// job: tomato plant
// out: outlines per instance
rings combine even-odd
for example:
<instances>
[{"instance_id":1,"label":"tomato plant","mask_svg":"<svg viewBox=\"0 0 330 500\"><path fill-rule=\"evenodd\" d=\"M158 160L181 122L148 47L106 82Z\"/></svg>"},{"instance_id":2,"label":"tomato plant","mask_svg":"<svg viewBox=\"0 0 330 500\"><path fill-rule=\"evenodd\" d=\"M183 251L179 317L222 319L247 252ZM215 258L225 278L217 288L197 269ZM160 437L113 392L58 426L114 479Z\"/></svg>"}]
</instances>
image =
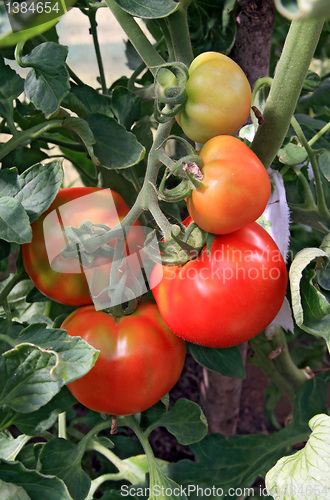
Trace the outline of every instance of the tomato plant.
<instances>
[{"instance_id":1,"label":"tomato plant","mask_svg":"<svg viewBox=\"0 0 330 500\"><path fill-rule=\"evenodd\" d=\"M223 54L214 52L206 52L196 57L189 67L189 76L186 88L187 99L184 108L176 117L185 134L191 139L199 143L204 143L215 136L223 134L234 134L243 126L249 116L251 104L251 91L249 83L242 69L232 60Z\"/></svg>"},{"instance_id":2,"label":"tomato plant","mask_svg":"<svg viewBox=\"0 0 330 500\"><path fill-rule=\"evenodd\" d=\"M254 222L230 234L216 236L212 244L209 257L207 248L204 248L198 257L181 267L171 266L156 267L154 271L154 279L158 278L157 273L164 273L160 283L153 288L153 293L163 318L170 328L178 335L188 341L210 347L227 347L239 344L258 334L274 319L281 307L286 292L287 280L286 266L278 248L273 240L261 226Z\"/></svg>"},{"instance_id":3,"label":"tomato plant","mask_svg":"<svg viewBox=\"0 0 330 500\"><path fill-rule=\"evenodd\" d=\"M203 177L200 188L193 190L187 201L187 207L190 215L199 226L206 231L216 234L222 234L234 231L247 224L256 220L264 211L271 192L271 184L265 168L256 155L240 140L231 136L218 136L209 140L200 151L200 157L203 165L201 170Z\"/></svg>"},{"instance_id":4,"label":"tomato plant","mask_svg":"<svg viewBox=\"0 0 330 500\"><path fill-rule=\"evenodd\" d=\"M44 212L40 218L32 224L32 241L22 246L23 261L26 270L37 288L46 296L60 303L78 306L92 303L89 286L86 276L89 270L81 265L77 251L72 257L63 257L61 253L64 249L68 240L63 231L69 226L78 227L84 221L88 220L96 224L105 224L111 227L115 226L129 211L128 207L120 195L113 191L90 187L73 188L61 189L48 210ZM108 276L111 269L111 257L97 257L96 262L93 260L93 267L90 273L97 272L94 293L99 294L108 284ZM143 242L143 232L132 231L128 239L129 249L133 249Z\"/></svg>"},{"instance_id":5,"label":"tomato plant","mask_svg":"<svg viewBox=\"0 0 330 500\"><path fill-rule=\"evenodd\" d=\"M49 498L56 500L93 500L128 496L136 498L217 496L223 498L281 497L289 491L291 499L330 498L328 460L330 418L326 402L330 379L329 278L330 199L329 46L329 0L244 1L166 0L87 0L51 2L1 2L0 10L0 498ZM285 456L297 444L300 452ZM185 346L188 352L181 376ZM180 377L173 391L162 397ZM72 39L70 24L77 28Z\"/></svg>"},{"instance_id":6,"label":"tomato plant","mask_svg":"<svg viewBox=\"0 0 330 500\"><path fill-rule=\"evenodd\" d=\"M62 325L69 335L81 337L101 352L93 368L85 375L68 386L73 395L88 408L102 413L118 415L127 415L141 412L154 404L166 394L176 383L181 373L185 358L185 343L170 331L162 319L156 305L150 302L142 302L133 314L116 319L105 312L95 310L94 306L87 306L77 309L66 318Z\"/></svg>"}]
</instances>

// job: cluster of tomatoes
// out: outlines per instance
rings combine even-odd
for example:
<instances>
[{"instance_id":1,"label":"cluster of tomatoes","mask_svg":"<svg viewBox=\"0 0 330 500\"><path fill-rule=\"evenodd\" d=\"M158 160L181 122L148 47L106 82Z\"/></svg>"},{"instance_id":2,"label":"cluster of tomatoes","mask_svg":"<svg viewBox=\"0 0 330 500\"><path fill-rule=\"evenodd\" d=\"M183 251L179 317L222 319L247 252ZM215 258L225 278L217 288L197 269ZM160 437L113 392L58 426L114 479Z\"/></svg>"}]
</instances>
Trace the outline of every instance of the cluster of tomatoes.
<instances>
[{"instance_id":1,"label":"cluster of tomatoes","mask_svg":"<svg viewBox=\"0 0 330 500\"><path fill-rule=\"evenodd\" d=\"M76 188L61 189L48 210L36 221L32 224L32 241L22 247L23 262L26 270L37 288L45 295L53 300L67 305L80 306L66 318L62 325L69 335L81 337L100 352L95 365L86 375L67 386L77 400L92 410L114 415L126 415L141 412L154 404L166 394L176 383L181 373L185 358L185 342L173 333L163 320L155 303L143 299L134 313L128 316L116 318L94 307L86 277L88 270L81 268L79 256L63 257L62 253L66 246L67 241L63 233L64 227L78 227L85 220L114 227L130 210L120 195L113 191L109 194L109 190L89 187ZM100 289L107 286L105 279L110 273L109 258L100 258L101 262L93 262L92 271L97 271L97 284ZM134 250L135 240L129 242L129 247ZM137 235L133 232L133 239Z\"/></svg>"},{"instance_id":2,"label":"cluster of tomatoes","mask_svg":"<svg viewBox=\"0 0 330 500\"><path fill-rule=\"evenodd\" d=\"M101 352L95 365L88 374L68 386L80 403L93 410L114 415L125 415L140 412L153 405L171 389L181 374L185 357L185 340L211 347L226 347L236 345L253 337L265 328L274 318L282 305L287 285L287 274L284 261L275 243L265 230L254 221L263 213L269 197L271 188L268 175L263 165L245 144L231 135L243 125L249 113L251 102L251 91L245 75L235 63L225 56L211 52L200 55L191 64L187 86L187 102L177 119L189 139L205 143L199 154L202 164L202 185L186 200L190 216L202 229L215 235L210 249L204 248L197 258L180 267L156 265L151 276L151 286L156 304L143 298L133 314L115 318L93 306L85 274L80 267L79 256L65 258L61 255L67 241L63 236L63 226L78 227L85 220L112 227L128 213L128 207L117 193L112 192L113 206L110 210L103 190L96 188L76 188L62 189L48 210L32 224L33 236L31 243L23 245L23 259L26 270L38 289L50 298L61 303L79 307L67 317L62 326L72 336L80 336ZM219 102L219 93L224 96L225 105L217 110L213 102ZM96 194L98 201L89 204L85 195ZM53 262L48 259L50 251L54 256Z\"/></svg>"},{"instance_id":3,"label":"cluster of tomatoes","mask_svg":"<svg viewBox=\"0 0 330 500\"><path fill-rule=\"evenodd\" d=\"M154 282L153 293L161 314L168 326L183 339L208 347L228 347L240 344L258 334L271 323L279 311L285 296L287 284L287 272L284 260L274 240L256 221L264 211L271 192L271 184L265 168L258 158L242 141L230 135L243 126L249 114L251 105L251 91L247 78L239 66L225 55L213 52L207 52L196 57L189 69L189 77L186 88L187 98L184 108L177 118L186 135L194 141L205 143L199 154L202 165L202 185L187 198L187 208L191 217L202 229L215 235L210 251L205 247L197 258L180 267L172 266L157 266L154 270Z\"/></svg>"}]
</instances>

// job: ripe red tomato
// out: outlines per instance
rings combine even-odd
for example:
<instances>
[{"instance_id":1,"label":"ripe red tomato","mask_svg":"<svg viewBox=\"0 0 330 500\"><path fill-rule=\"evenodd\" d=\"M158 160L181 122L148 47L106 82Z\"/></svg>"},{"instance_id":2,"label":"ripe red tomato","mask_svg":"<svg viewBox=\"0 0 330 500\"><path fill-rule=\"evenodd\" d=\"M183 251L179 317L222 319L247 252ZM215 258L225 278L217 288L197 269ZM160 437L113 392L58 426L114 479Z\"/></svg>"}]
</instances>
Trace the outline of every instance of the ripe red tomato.
<instances>
[{"instance_id":1,"label":"ripe red tomato","mask_svg":"<svg viewBox=\"0 0 330 500\"><path fill-rule=\"evenodd\" d=\"M214 52L205 52L196 57L189 68L189 76L186 88L187 99L184 108L176 117L185 134L192 140L200 143L204 143L213 137L223 134L234 134L243 126L249 116L251 104L251 89L248 81L242 69L230 58L220 53Z\"/></svg>"},{"instance_id":2,"label":"ripe red tomato","mask_svg":"<svg viewBox=\"0 0 330 500\"><path fill-rule=\"evenodd\" d=\"M141 302L133 314L116 319L104 312L95 310L93 306L87 306L77 309L67 317L61 326L72 336L80 336L91 345L101 351L93 368L81 378L68 385L69 389L78 401L90 409L104 413L116 415L126 415L141 412L153 405L167 393L175 384L180 376L185 358L185 342L171 332L164 322L155 303L146 300Z\"/></svg>"},{"instance_id":3,"label":"ripe red tomato","mask_svg":"<svg viewBox=\"0 0 330 500\"><path fill-rule=\"evenodd\" d=\"M280 309L284 299L287 285L287 273L284 261L276 244L269 234L258 223L254 222L230 234L215 236L209 256L205 247L197 258L180 267L156 265L151 276L152 291L162 316L169 327L180 337L193 343L211 347L228 347L240 344L258 334L271 323Z\"/></svg>"},{"instance_id":4,"label":"ripe red tomato","mask_svg":"<svg viewBox=\"0 0 330 500\"><path fill-rule=\"evenodd\" d=\"M271 193L271 185L267 171L256 155L240 140L231 136L217 136L207 142L200 151L203 178L201 187L193 191L187 199L187 206L189 213L195 222L204 230L216 234L223 234L232 232L257 219L264 211Z\"/></svg>"},{"instance_id":5,"label":"ripe red tomato","mask_svg":"<svg viewBox=\"0 0 330 500\"><path fill-rule=\"evenodd\" d=\"M91 187L79 187L60 190L57 196L46 212L32 224L32 241L22 246L23 263L27 272L37 288L46 296L56 301L64 304L78 306L92 303L86 276L91 279L94 272L97 272L97 277L94 281L95 285L93 292L97 295L108 285L111 263L111 258L98 258L90 269L83 268L80 263L78 254L73 258L63 258L61 254L68 241L63 232L64 227L70 226L77 227L85 220L114 227L130 210L119 194L109 189L103 189ZM142 229L138 228L130 232L128 238L128 245L131 252L139 245L143 245L144 237ZM97 263L98 268L94 269ZM115 242L111 242L112 247Z\"/></svg>"}]
</instances>

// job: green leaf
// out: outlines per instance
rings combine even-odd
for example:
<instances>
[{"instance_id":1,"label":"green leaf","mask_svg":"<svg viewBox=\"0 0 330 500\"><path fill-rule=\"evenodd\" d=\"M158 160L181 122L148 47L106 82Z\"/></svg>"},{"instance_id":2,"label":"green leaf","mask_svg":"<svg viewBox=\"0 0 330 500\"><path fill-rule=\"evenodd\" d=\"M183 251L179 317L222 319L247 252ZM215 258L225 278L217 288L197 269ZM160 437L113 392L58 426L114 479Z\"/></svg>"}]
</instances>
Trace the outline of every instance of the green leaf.
<instances>
[{"instance_id":1,"label":"green leaf","mask_svg":"<svg viewBox=\"0 0 330 500\"><path fill-rule=\"evenodd\" d=\"M26 301L26 297L27 295L33 287L33 283L30 279L26 279L19 282L8 295L7 298L13 318L18 318L19 316L21 322L28 322L31 315L35 314L38 310L38 313L42 313L44 308L44 304L33 304L33 306L28 307ZM0 291L6 282L0 282ZM24 326L20 325L16 327L22 329ZM12 275L10 275L8 279L9 281L11 279ZM0 317L2 311L0 307Z\"/></svg>"},{"instance_id":2,"label":"green leaf","mask_svg":"<svg viewBox=\"0 0 330 500\"><path fill-rule=\"evenodd\" d=\"M197 363L224 376L242 379L244 379L246 376L241 354L237 346L228 348L211 348L188 343L189 352L190 352Z\"/></svg>"},{"instance_id":3,"label":"green leaf","mask_svg":"<svg viewBox=\"0 0 330 500\"><path fill-rule=\"evenodd\" d=\"M27 168L36 164L42 162L46 159L48 159L48 155L44 151L35 149L31 149L31 147L23 146L19 146L12 151L3 158L2 163L2 169L10 169L15 165L19 172L23 172Z\"/></svg>"},{"instance_id":4,"label":"green leaf","mask_svg":"<svg viewBox=\"0 0 330 500\"><path fill-rule=\"evenodd\" d=\"M85 118L88 114L95 113L100 113L112 117L113 115L111 108L111 100L109 96L106 96L99 93L93 88L87 85L77 86L79 85L72 85L70 92L76 99L80 101L81 106L79 107L78 112L82 105L84 108L84 116L79 114L80 118ZM70 96L68 95L66 99ZM74 104L74 101L71 102Z\"/></svg>"},{"instance_id":5,"label":"green leaf","mask_svg":"<svg viewBox=\"0 0 330 500\"><path fill-rule=\"evenodd\" d=\"M16 168L6 168L0 170L0 189L1 197L5 196L12 197L16 195L19 189L18 184L18 172Z\"/></svg>"},{"instance_id":6,"label":"green leaf","mask_svg":"<svg viewBox=\"0 0 330 500\"><path fill-rule=\"evenodd\" d=\"M14 100L23 92L24 88L24 79L19 76L11 67L5 64L3 59L0 55L0 91L2 96L8 100Z\"/></svg>"},{"instance_id":7,"label":"green leaf","mask_svg":"<svg viewBox=\"0 0 330 500\"><path fill-rule=\"evenodd\" d=\"M117 119L120 125L124 126L128 131L135 122L139 120L141 115L141 100L135 95L126 88L124 87L117 87L113 90L112 97L112 108Z\"/></svg>"},{"instance_id":8,"label":"green leaf","mask_svg":"<svg viewBox=\"0 0 330 500\"><path fill-rule=\"evenodd\" d=\"M0 360L0 406L4 405L19 413L27 413L34 412L49 402L65 383L69 383L87 373L95 363L98 352L79 337L69 337L64 330L47 329L45 325L33 324L18 332L17 340L30 343L23 343L10 350L5 352ZM43 414L44 418L50 418Z\"/></svg>"},{"instance_id":9,"label":"green leaf","mask_svg":"<svg viewBox=\"0 0 330 500\"><path fill-rule=\"evenodd\" d=\"M321 497L325 499L330 497L330 486L329 482L330 472L330 417L325 414L317 414L308 422L312 432L307 443L303 449L290 456L282 457L277 463L266 475L266 487L269 493L277 500L283 500L287 499L294 500L319 500Z\"/></svg>"},{"instance_id":10,"label":"green leaf","mask_svg":"<svg viewBox=\"0 0 330 500\"><path fill-rule=\"evenodd\" d=\"M15 412L12 410L0 410L0 421L9 421L11 425L15 425L21 432L30 436L37 436L51 427L56 423L58 415L71 407L76 403L75 399L67 388L63 387L60 392L53 397L50 402L43 406L39 410L26 414ZM11 413L8 415L8 411Z\"/></svg>"},{"instance_id":11,"label":"green leaf","mask_svg":"<svg viewBox=\"0 0 330 500\"><path fill-rule=\"evenodd\" d=\"M1 480L0 481L0 488L1 496L2 500L30 500L30 498L26 492L23 488L14 484L5 482Z\"/></svg>"},{"instance_id":12,"label":"green leaf","mask_svg":"<svg viewBox=\"0 0 330 500\"><path fill-rule=\"evenodd\" d=\"M52 349L48 352L55 352L59 359L57 363L61 365L61 369L64 373L65 381L68 384L81 377L87 373L94 365L98 356L98 351L92 347L80 337L72 337L65 332L65 330L46 328L44 324L31 324L19 333L17 341L23 344L26 343L33 344L42 349Z\"/></svg>"},{"instance_id":13,"label":"green leaf","mask_svg":"<svg viewBox=\"0 0 330 500\"><path fill-rule=\"evenodd\" d=\"M60 389L64 383L62 371L56 366L56 357L54 353L44 351L35 346L24 344L26 345L19 345L3 354L0 363L0 406L5 405L14 410L23 413L27 413L35 411L48 402Z\"/></svg>"},{"instance_id":14,"label":"green leaf","mask_svg":"<svg viewBox=\"0 0 330 500\"><path fill-rule=\"evenodd\" d=\"M271 435L235 435L226 439L224 435L216 434L208 435L204 440L196 444L191 445L191 449L196 456L196 463L185 459L167 467L170 477L183 486L197 485L201 488L209 488L211 484L216 488L222 488L224 494L216 497L222 500L228 497L229 488L237 488L237 484L241 488L250 487L258 476L264 476L268 471L284 453L289 452L292 445L306 439L308 435L306 425L301 426L292 424L282 430ZM201 490L194 489L190 496L191 500L201 498Z\"/></svg>"},{"instance_id":15,"label":"green leaf","mask_svg":"<svg viewBox=\"0 0 330 500\"><path fill-rule=\"evenodd\" d=\"M304 96L300 99L300 102L309 107L322 106L328 106L329 102L329 98L328 98L330 90L330 77L323 80L319 88L317 89L311 94Z\"/></svg>"},{"instance_id":16,"label":"green leaf","mask_svg":"<svg viewBox=\"0 0 330 500\"><path fill-rule=\"evenodd\" d=\"M31 222L35 221L44 211L48 209L50 205L55 198L61 186L64 177L62 167L62 162L59 160L54 160L46 164L36 164L26 170L19 176L15 168L2 170L0 172L0 189L4 196L11 197L18 201L25 210Z\"/></svg>"},{"instance_id":17,"label":"green leaf","mask_svg":"<svg viewBox=\"0 0 330 500\"><path fill-rule=\"evenodd\" d=\"M316 73L314 71L308 70L302 89L303 91L312 92L316 90L320 86L321 82L320 76Z\"/></svg>"},{"instance_id":18,"label":"green leaf","mask_svg":"<svg viewBox=\"0 0 330 500\"><path fill-rule=\"evenodd\" d=\"M153 469L153 473L150 472L150 485L151 493L148 500L176 500L180 497L180 500L186 500L187 498L185 493L181 491L179 484L174 481L162 472L161 468L159 466Z\"/></svg>"},{"instance_id":19,"label":"green leaf","mask_svg":"<svg viewBox=\"0 0 330 500\"><path fill-rule=\"evenodd\" d=\"M179 443L186 445L198 442L206 436L208 428L206 419L199 405L191 401L184 399L179 399L169 411L165 413L155 422L151 426L152 428L159 427L164 427L175 436Z\"/></svg>"},{"instance_id":20,"label":"green leaf","mask_svg":"<svg viewBox=\"0 0 330 500\"><path fill-rule=\"evenodd\" d=\"M21 244L30 242L32 238L32 232L28 215L20 202L17 200L7 196L0 197L0 238L6 241Z\"/></svg>"},{"instance_id":21,"label":"green leaf","mask_svg":"<svg viewBox=\"0 0 330 500\"><path fill-rule=\"evenodd\" d=\"M318 161L321 171L328 182L330 182L330 151L326 150L320 156L318 160Z\"/></svg>"},{"instance_id":22,"label":"green leaf","mask_svg":"<svg viewBox=\"0 0 330 500\"><path fill-rule=\"evenodd\" d=\"M80 500L86 498L88 492L91 484L91 480L81 466L81 461L84 450L85 443L81 442L77 446L65 439L58 438L52 440L45 444L39 456L39 460L43 474L56 476L64 481L71 495L74 500Z\"/></svg>"},{"instance_id":23,"label":"green leaf","mask_svg":"<svg viewBox=\"0 0 330 500\"><path fill-rule=\"evenodd\" d=\"M0 47L8 47L16 45L18 42L23 41L36 36L46 31L52 27L57 21L56 19L52 21L47 23L41 24L33 28L25 30L21 30L17 32L13 33L7 12L5 6L4 2L0 2Z\"/></svg>"},{"instance_id":24,"label":"green leaf","mask_svg":"<svg viewBox=\"0 0 330 500\"><path fill-rule=\"evenodd\" d=\"M303 147L290 143L283 148L279 150L278 154L280 162L289 165L297 165L302 163L306 161L308 155L306 151Z\"/></svg>"},{"instance_id":25,"label":"green leaf","mask_svg":"<svg viewBox=\"0 0 330 500\"><path fill-rule=\"evenodd\" d=\"M73 117L68 117L63 122L63 127L70 129L78 135L84 144L89 155L93 161L97 164L99 163L93 152L93 144L95 144L95 139L91 130L87 122L81 118Z\"/></svg>"},{"instance_id":26,"label":"green leaf","mask_svg":"<svg viewBox=\"0 0 330 500\"><path fill-rule=\"evenodd\" d=\"M43 499L52 500L73 500L62 480L53 476L44 475L34 470L29 470L20 463L18 462L9 462L4 460L0 460L0 479L5 482L12 483L23 488L31 500L39 500ZM24 495L21 499L25 499Z\"/></svg>"},{"instance_id":27,"label":"green leaf","mask_svg":"<svg viewBox=\"0 0 330 500\"><path fill-rule=\"evenodd\" d=\"M295 392L294 401L294 408L293 417L294 423L303 424L307 423L316 413L327 413L327 393L328 385L330 382L330 371L326 372L313 377L300 386Z\"/></svg>"},{"instance_id":28,"label":"green leaf","mask_svg":"<svg viewBox=\"0 0 330 500\"><path fill-rule=\"evenodd\" d=\"M19 452L30 438L30 436L23 435L23 434L15 438L7 431L0 433L0 458L3 459L13 461L16 457Z\"/></svg>"},{"instance_id":29,"label":"green leaf","mask_svg":"<svg viewBox=\"0 0 330 500\"><path fill-rule=\"evenodd\" d=\"M9 255L11 251L11 244L6 241L0 239L0 261L6 259Z\"/></svg>"},{"instance_id":30,"label":"green leaf","mask_svg":"<svg viewBox=\"0 0 330 500\"><path fill-rule=\"evenodd\" d=\"M292 305L295 321L299 327L309 333L324 337L329 347L330 339L330 304L326 297L316 285L315 287L313 280L315 276L315 271L311 270L303 273L304 269L316 258L322 257L328 260L329 258L326 252L317 248L306 248L297 254L291 265L289 273L292 301Z\"/></svg>"},{"instance_id":31,"label":"green leaf","mask_svg":"<svg viewBox=\"0 0 330 500\"><path fill-rule=\"evenodd\" d=\"M69 74L65 63L68 51L67 47L51 42L45 42L36 47L27 55L20 57L20 65L33 68L28 74L25 83L25 92L27 96L37 109L41 110L47 117L58 109L62 100L69 91L70 87L69 80Z\"/></svg>"},{"instance_id":32,"label":"green leaf","mask_svg":"<svg viewBox=\"0 0 330 500\"><path fill-rule=\"evenodd\" d=\"M133 134L125 130L125 128L118 124L115 119L99 113L93 113L86 118L96 141L93 147L95 155L104 167L115 169L120 169L132 166L139 162L143 157L145 153L144 147L138 142Z\"/></svg>"},{"instance_id":33,"label":"green leaf","mask_svg":"<svg viewBox=\"0 0 330 500\"><path fill-rule=\"evenodd\" d=\"M159 18L166 17L172 13L177 9L179 4L171 0L153 0L151 3L150 0L115 0L118 5L124 10L133 16L148 19L155 19Z\"/></svg>"},{"instance_id":34,"label":"green leaf","mask_svg":"<svg viewBox=\"0 0 330 500\"><path fill-rule=\"evenodd\" d=\"M5 64L3 59L0 55L0 116L9 116L12 110L10 102L17 98L23 91L24 87L24 80L9 66Z\"/></svg>"}]
</instances>

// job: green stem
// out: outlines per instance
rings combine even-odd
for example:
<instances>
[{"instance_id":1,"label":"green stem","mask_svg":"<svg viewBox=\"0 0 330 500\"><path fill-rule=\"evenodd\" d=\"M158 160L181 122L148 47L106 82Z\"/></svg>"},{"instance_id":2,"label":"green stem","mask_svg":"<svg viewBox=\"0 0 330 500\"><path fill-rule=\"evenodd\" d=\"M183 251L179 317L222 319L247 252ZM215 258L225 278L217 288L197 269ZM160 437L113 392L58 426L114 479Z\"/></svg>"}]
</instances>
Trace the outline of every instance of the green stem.
<instances>
[{"instance_id":1,"label":"green stem","mask_svg":"<svg viewBox=\"0 0 330 500\"><path fill-rule=\"evenodd\" d=\"M315 153L309 144L299 124L296 119L292 116L291 123L301 143L304 147L309 157L311 165L313 170L316 187L317 199L317 205L319 213L327 217L330 223L330 216L329 211L326 204L319 168L317 162Z\"/></svg>"},{"instance_id":2,"label":"green stem","mask_svg":"<svg viewBox=\"0 0 330 500\"><path fill-rule=\"evenodd\" d=\"M58 437L60 438L67 439L66 420L66 412L63 412L58 415Z\"/></svg>"},{"instance_id":3,"label":"green stem","mask_svg":"<svg viewBox=\"0 0 330 500\"><path fill-rule=\"evenodd\" d=\"M60 140L47 135L44 135L38 139L41 141L57 145L71 150L76 152L85 153L85 150L82 144L66 141Z\"/></svg>"},{"instance_id":4,"label":"green stem","mask_svg":"<svg viewBox=\"0 0 330 500\"><path fill-rule=\"evenodd\" d=\"M4 334L0 334L0 341L5 342L11 346L12 347L16 347L17 343L9 336Z\"/></svg>"},{"instance_id":5,"label":"green stem","mask_svg":"<svg viewBox=\"0 0 330 500\"><path fill-rule=\"evenodd\" d=\"M163 18L165 19L159 19L158 22L159 25L163 34L163 35L166 45L168 53L168 61L175 61L175 55L171 36L168 23L168 18Z\"/></svg>"},{"instance_id":6,"label":"green stem","mask_svg":"<svg viewBox=\"0 0 330 500\"><path fill-rule=\"evenodd\" d=\"M299 169L298 167L294 166L292 168L299 179L304 189L305 193L305 201L303 205L303 208L312 210L316 210L316 205L314 199L313 193L312 192L308 181L304 175Z\"/></svg>"},{"instance_id":7,"label":"green stem","mask_svg":"<svg viewBox=\"0 0 330 500\"><path fill-rule=\"evenodd\" d=\"M192 0L183 0L185 1L180 1L178 9L167 18L167 22L171 36L174 52L175 60L182 62L189 67L194 57L193 54L187 18L187 9Z\"/></svg>"},{"instance_id":8,"label":"green stem","mask_svg":"<svg viewBox=\"0 0 330 500\"><path fill-rule=\"evenodd\" d=\"M264 373L272 380L289 399L293 400L295 389L311 378L311 374L306 370L299 369L294 363L290 355L284 332L281 328L275 328L274 335L268 336L263 332L249 341L255 354L251 361L261 368ZM276 349L280 349L277 354Z\"/></svg>"},{"instance_id":9,"label":"green stem","mask_svg":"<svg viewBox=\"0 0 330 500\"><path fill-rule=\"evenodd\" d=\"M140 480L140 476L134 465L127 462L121 459L114 453L109 449L95 440L92 440L87 449L91 449L100 453L112 463L118 469L119 473L113 474L111 478L117 480L124 479L128 480L132 484L137 484Z\"/></svg>"},{"instance_id":10,"label":"green stem","mask_svg":"<svg viewBox=\"0 0 330 500\"><path fill-rule=\"evenodd\" d=\"M122 467L122 460L109 449L95 440L93 440L90 444L88 448L91 449L100 453L109 460L112 464L116 466L116 468L120 471Z\"/></svg>"},{"instance_id":11,"label":"green stem","mask_svg":"<svg viewBox=\"0 0 330 500\"><path fill-rule=\"evenodd\" d=\"M107 481L117 481L123 479L122 474L118 473L108 473L100 476L99 476L93 480L92 480L90 489L88 494L86 498L86 500L92 500L94 499L94 495L97 490L101 485L102 484Z\"/></svg>"},{"instance_id":12,"label":"green stem","mask_svg":"<svg viewBox=\"0 0 330 500\"><path fill-rule=\"evenodd\" d=\"M7 119L7 124L12 135L15 136L19 133L15 125L14 119L13 116L14 109L13 108L13 104L12 100L9 101L10 107L10 112L8 116L6 117Z\"/></svg>"},{"instance_id":13,"label":"green stem","mask_svg":"<svg viewBox=\"0 0 330 500\"><path fill-rule=\"evenodd\" d=\"M149 486L151 490L157 485L161 482L157 479L159 475L163 475L162 474L157 463L152 449L147 436L142 430L134 418L134 416L126 417L127 425L134 431L140 442L144 450L145 454L147 458L149 469Z\"/></svg>"},{"instance_id":14,"label":"green stem","mask_svg":"<svg viewBox=\"0 0 330 500\"><path fill-rule=\"evenodd\" d=\"M269 77L262 77L257 80L254 86L252 94L252 104L254 104L256 97L257 93L260 89L262 87L265 85L271 87L273 80L273 78Z\"/></svg>"},{"instance_id":15,"label":"green stem","mask_svg":"<svg viewBox=\"0 0 330 500\"><path fill-rule=\"evenodd\" d=\"M68 65L66 63L66 67L72 80L79 86L83 86L85 85L84 83Z\"/></svg>"},{"instance_id":16,"label":"green stem","mask_svg":"<svg viewBox=\"0 0 330 500\"><path fill-rule=\"evenodd\" d=\"M172 119L167 122L159 125L155 137L153 145L149 153L148 160L148 164L142 189L138 197L139 203L141 203L144 210L149 209L155 218L163 233L165 240L168 238L170 239L172 234L172 226L168 220L161 211L159 207L157 194L156 193L154 187L156 185L159 169L161 165L159 159L159 150L169 135L171 129L175 119Z\"/></svg>"},{"instance_id":17,"label":"green stem","mask_svg":"<svg viewBox=\"0 0 330 500\"><path fill-rule=\"evenodd\" d=\"M103 63L100 48L98 39L97 28L96 15L97 9L93 8L89 8L87 12L88 17L90 22L91 32L93 39L94 47L97 60L98 68L99 68L100 80L103 94L108 94L108 90L107 88L105 76Z\"/></svg>"},{"instance_id":18,"label":"green stem","mask_svg":"<svg viewBox=\"0 0 330 500\"><path fill-rule=\"evenodd\" d=\"M158 152L158 158L161 163L166 166L169 170L173 170L177 163L173 160L166 154L164 150L160 149Z\"/></svg>"},{"instance_id":19,"label":"green stem","mask_svg":"<svg viewBox=\"0 0 330 500\"><path fill-rule=\"evenodd\" d=\"M108 419L98 424L87 433L82 440L83 441L87 444L94 436L103 430L112 428L111 427L112 421L112 419Z\"/></svg>"},{"instance_id":20,"label":"green stem","mask_svg":"<svg viewBox=\"0 0 330 500\"><path fill-rule=\"evenodd\" d=\"M62 120L54 120L45 122L38 124L31 128L18 133L17 135L13 137L6 143L0 147L0 160L8 154L17 147L26 141L36 139L45 132L54 128L62 126Z\"/></svg>"},{"instance_id":21,"label":"green stem","mask_svg":"<svg viewBox=\"0 0 330 500\"><path fill-rule=\"evenodd\" d=\"M293 20L286 39L281 57L278 63L273 82L263 113L264 121L263 125L259 126L254 139L252 143L251 148L260 159L267 169L270 166L282 144L289 127L309 66L315 51L324 22L321 18L315 19Z\"/></svg>"},{"instance_id":22,"label":"green stem","mask_svg":"<svg viewBox=\"0 0 330 500\"><path fill-rule=\"evenodd\" d=\"M0 293L0 304L1 306L5 299L6 300L8 295L15 286L21 281L25 278L25 272L23 268L19 270L18 270L8 282L4 287Z\"/></svg>"},{"instance_id":23,"label":"green stem","mask_svg":"<svg viewBox=\"0 0 330 500\"><path fill-rule=\"evenodd\" d=\"M159 169L161 164L158 158L159 152L159 148L163 145L169 134L174 121L174 118L165 123L159 125L155 136L153 145L149 153L147 167L143 185L131 209L124 219L104 236L104 243L109 242L118 235L122 235L123 228L131 226L141 215L145 210L149 210L153 214L165 237L170 239L172 234L172 226L168 220L161 211L159 207L157 195L154 188L156 184Z\"/></svg>"},{"instance_id":24,"label":"green stem","mask_svg":"<svg viewBox=\"0 0 330 500\"><path fill-rule=\"evenodd\" d=\"M155 74L156 70L154 68L157 66L164 64L164 60L150 42L133 17L122 9L114 0L105 0L108 6L125 32L131 42L152 73Z\"/></svg>"},{"instance_id":25,"label":"green stem","mask_svg":"<svg viewBox=\"0 0 330 500\"><path fill-rule=\"evenodd\" d=\"M308 141L309 146L311 146L330 129L330 122L329 122L316 134L315 134L313 138Z\"/></svg>"}]
</instances>

